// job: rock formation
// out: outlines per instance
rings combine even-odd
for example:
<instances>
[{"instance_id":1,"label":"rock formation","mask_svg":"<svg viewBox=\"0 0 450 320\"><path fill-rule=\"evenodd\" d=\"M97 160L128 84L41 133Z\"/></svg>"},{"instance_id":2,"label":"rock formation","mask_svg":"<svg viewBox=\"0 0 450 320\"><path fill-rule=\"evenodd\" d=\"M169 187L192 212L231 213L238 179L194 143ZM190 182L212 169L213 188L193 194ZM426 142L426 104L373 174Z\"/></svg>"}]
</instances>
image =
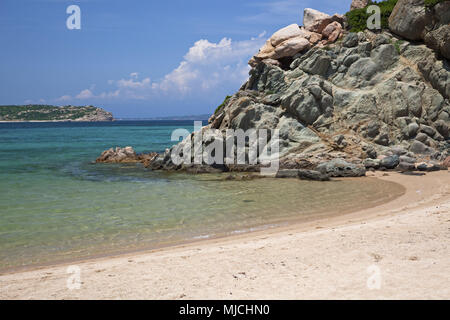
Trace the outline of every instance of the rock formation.
<instances>
[{"instance_id":1,"label":"rock formation","mask_svg":"<svg viewBox=\"0 0 450 320\"><path fill-rule=\"evenodd\" d=\"M389 26L392 32L409 40L413 40L417 41L422 40L430 47L437 51L446 58L450 60L450 1L441 2L430 8L426 7L424 0L399 0L396 5L389 19Z\"/></svg>"},{"instance_id":2,"label":"rock formation","mask_svg":"<svg viewBox=\"0 0 450 320\"><path fill-rule=\"evenodd\" d=\"M100 157L96 159L96 163L142 163L145 165L149 165L158 155L157 153L143 154L136 154L133 148L128 146L129 147L122 148L118 147L109 149L103 152Z\"/></svg>"},{"instance_id":3,"label":"rock formation","mask_svg":"<svg viewBox=\"0 0 450 320\"><path fill-rule=\"evenodd\" d=\"M367 30L359 33L348 33L344 28L345 22L343 17L338 15L330 16L311 9L305 9L304 26L291 25L275 33L249 63L252 67L249 79L209 120L209 125L201 130L214 129L224 132L228 129L278 129L281 161L280 177L308 177L320 180L325 176L363 176L367 170L381 169L385 170L396 169L402 171L439 169L448 166L450 151L450 70L448 61L431 48L422 43L410 42L398 35L416 39L426 38L427 33L417 30L418 26L410 24L414 19L405 18L406 14L397 7L390 20L397 35L386 30L377 34ZM257 171L259 166L215 165L211 166L175 165L170 158L172 148L149 163L149 168L169 170L194 170L198 172L225 171ZM175 148L191 143L196 134L192 134ZM416 0L400 0L399 4L420 2ZM407 23L396 20L406 19Z\"/></svg>"},{"instance_id":4,"label":"rock formation","mask_svg":"<svg viewBox=\"0 0 450 320\"><path fill-rule=\"evenodd\" d=\"M304 26L301 27L296 24L292 24L275 32L255 56L248 63L254 68L259 62L263 61L267 64L282 66L284 62L283 59L288 61L297 54L306 51L312 47L317 46L321 47L334 42L341 36L345 17L337 14L331 16L320 12L316 10L308 8L304 10Z\"/></svg>"}]
</instances>

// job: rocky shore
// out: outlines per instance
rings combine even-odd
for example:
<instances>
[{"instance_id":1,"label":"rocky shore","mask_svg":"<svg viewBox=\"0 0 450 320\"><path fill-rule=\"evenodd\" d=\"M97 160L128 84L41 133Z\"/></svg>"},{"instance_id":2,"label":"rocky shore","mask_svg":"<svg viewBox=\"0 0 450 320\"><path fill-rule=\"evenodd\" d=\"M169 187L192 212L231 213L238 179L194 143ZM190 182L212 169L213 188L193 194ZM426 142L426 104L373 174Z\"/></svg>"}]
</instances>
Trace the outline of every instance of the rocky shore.
<instances>
[{"instance_id":1,"label":"rocky shore","mask_svg":"<svg viewBox=\"0 0 450 320\"><path fill-rule=\"evenodd\" d=\"M398 0L389 19L389 30L350 32L346 16L337 14L331 16L312 9L305 9L303 26L292 24L276 32L249 62L251 68L249 80L212 115L207 126L201 130L214 129L224 133L228 129L279 129L280 170L277 176L322 180L332 177L364 176L367 170L394 170L402 172L447 170L450 164L450 69L448 50L449 46L450 0L426 7L423 0ZM169 154L176 148L192 142L197 133L193 133L178 145L162 154L152 154L149 159L132 161L145 162L145 166L154 170L205 172L258 171L260 165L174 165ZM353 1L352 9L364 8L368 1ZM130 149L130 159L138 159Z\"/></svg>"}]
</instances>

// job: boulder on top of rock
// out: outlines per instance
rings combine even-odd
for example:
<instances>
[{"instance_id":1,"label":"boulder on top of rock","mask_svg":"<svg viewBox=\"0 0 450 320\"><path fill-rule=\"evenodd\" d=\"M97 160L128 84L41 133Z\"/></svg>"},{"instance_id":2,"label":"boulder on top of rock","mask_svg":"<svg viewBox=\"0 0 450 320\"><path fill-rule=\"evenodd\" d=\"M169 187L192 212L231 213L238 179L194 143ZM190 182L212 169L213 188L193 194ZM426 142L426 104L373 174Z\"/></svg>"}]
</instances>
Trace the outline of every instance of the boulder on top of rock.
<instances>
[{"instance_id":1,"label":"boulder on top of rock","mask_svg":"<svg viewBox=\"0 0 450 320\"><path fill-rule=\"evenodd\" d=\"M425 9L424 0L399 0L395 6L389 18L389 27L392 32L405 38L411 40L422 40L425 34L425 28L431 18L429 12Z\"/></svg>"},{"instance_id":2,"label":"boulder on top of rock","mask_svg":"<svg viewBox=\"0 0 450 320\"><path fill-rule=\"evenodd\" d=\"M407 39L416 41L420 40L424 40L427 45L441 54L448 59L450 59L450 38L448 35L450 31L450 1L443 1L430 8L426 8L424 0L399 0L395 6L389 18L389 27L392 32Z\"/></svg>"},{"instance_id":3,"label":"boulder on top of rock","mask_svg":"<svg viewBox=\"0 0 450 320\"><path fill-rule=\"evenodd\" d=\"M306 33L305 30L301 29L297 24L292 24L279 30L274 33L269 40L271 45L274 47L289 39L297 37L305 37Z\"/></svg>"},{"instance_id":4,"label":"boulder on top of rock","mask_svg":"<svg viewBox=\"0 0 450 320\"><path fill-rule=\"evenodd\" d=\"M310 47L310 43L306 38L302 37L296 37L287 40L283 42L278 46L276 47L274 51L274 56L273 54L272 59L280 59L286 57L291 57L300 52Z\"/></svg>"},{"instance_id":5,"label":"boulder on top of rock","mask_svg":"<svg viewBox=\"0 0 450 320\"><path fill-rule=\"evenodd\" d=\"M254 59L261 60L269 59L272 61L274 60L292 56L310 47L310 40L312 33L300 27L296 24L293 24L281 29L274 33L259 51L257 55L249 61L250 66L255 64ZM319 41L318 39L314 39L315 42Z\"/></svg>"},{"instance_id":6,"label":"boulder on top of rock","mask_svg":"<svg viewBox=\"0 0 450 320\"><path fill-rule=\"evenodd\" d=\"M323 30L322 32L322 36L326 38L329 42L333 42L337 40L340 35L342 31L342 25L339 23L335 21L326 26Z\"/></svg>"},{"instance_id":7,"label":"boulder on top of rock","mask_svg":"<svg viewBox=\"0 0 450 320\"><path fill-rule=\"evenodd\" d=\"M306 30L313 32L320 33L331 23L335 21L342 25L345 20L344 16L337 14L331 16L322 12L307 7L304 11L303 24Z\"/></svg>"}]
</instances>

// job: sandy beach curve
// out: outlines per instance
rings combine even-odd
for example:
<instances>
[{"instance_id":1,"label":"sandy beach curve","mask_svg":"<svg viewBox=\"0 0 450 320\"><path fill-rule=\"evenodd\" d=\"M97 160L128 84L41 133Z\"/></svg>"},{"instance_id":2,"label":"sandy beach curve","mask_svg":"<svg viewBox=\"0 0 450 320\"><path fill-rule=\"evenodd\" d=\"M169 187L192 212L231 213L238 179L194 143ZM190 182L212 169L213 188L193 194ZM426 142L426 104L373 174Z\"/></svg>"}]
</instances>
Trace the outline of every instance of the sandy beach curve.
<instances>
[{"instance_id":1,"label":"sandy beach curve","mask_svg":"<svg viewBox=\"0 0 450 320\"><path fill-rule=\"evenodd\" d=\"M405 194L393 201L376 207L349 214L271 230L260 231L221 239L207 240L171 248L85 261L42 268L30 271L0 275L0 299L281 299L450 299L450 175L447 170L419 176L377 172L368 174L377 178L398 183L406 188Z\"/></svg>"}]
</instances>

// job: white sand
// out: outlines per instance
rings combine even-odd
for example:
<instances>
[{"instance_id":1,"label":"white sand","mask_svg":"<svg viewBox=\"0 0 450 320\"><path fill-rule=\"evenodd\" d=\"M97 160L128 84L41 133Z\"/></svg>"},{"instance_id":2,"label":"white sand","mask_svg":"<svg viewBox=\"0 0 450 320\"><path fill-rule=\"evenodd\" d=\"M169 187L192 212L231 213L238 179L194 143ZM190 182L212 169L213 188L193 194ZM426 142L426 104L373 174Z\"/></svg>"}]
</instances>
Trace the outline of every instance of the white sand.
<instances>
[{"instance_id":1,"label":"white sand","mask_svg":"<svg viewBox=\"0 0 450 320\"><path fill-rule=\"evenodd\" d=\"M168 249L81 262L75 264L81 269L81 289L72 290L67 289L68 264L0 276L0 299L281 299L450 299L450 172L429 173L424 177L406 176L393 173L380 178L400 183L407 188L406 194L390 203L371 209L343 216L271 231L258 232L225 239L211 240Z\"/></svg>"}]
</instances>

